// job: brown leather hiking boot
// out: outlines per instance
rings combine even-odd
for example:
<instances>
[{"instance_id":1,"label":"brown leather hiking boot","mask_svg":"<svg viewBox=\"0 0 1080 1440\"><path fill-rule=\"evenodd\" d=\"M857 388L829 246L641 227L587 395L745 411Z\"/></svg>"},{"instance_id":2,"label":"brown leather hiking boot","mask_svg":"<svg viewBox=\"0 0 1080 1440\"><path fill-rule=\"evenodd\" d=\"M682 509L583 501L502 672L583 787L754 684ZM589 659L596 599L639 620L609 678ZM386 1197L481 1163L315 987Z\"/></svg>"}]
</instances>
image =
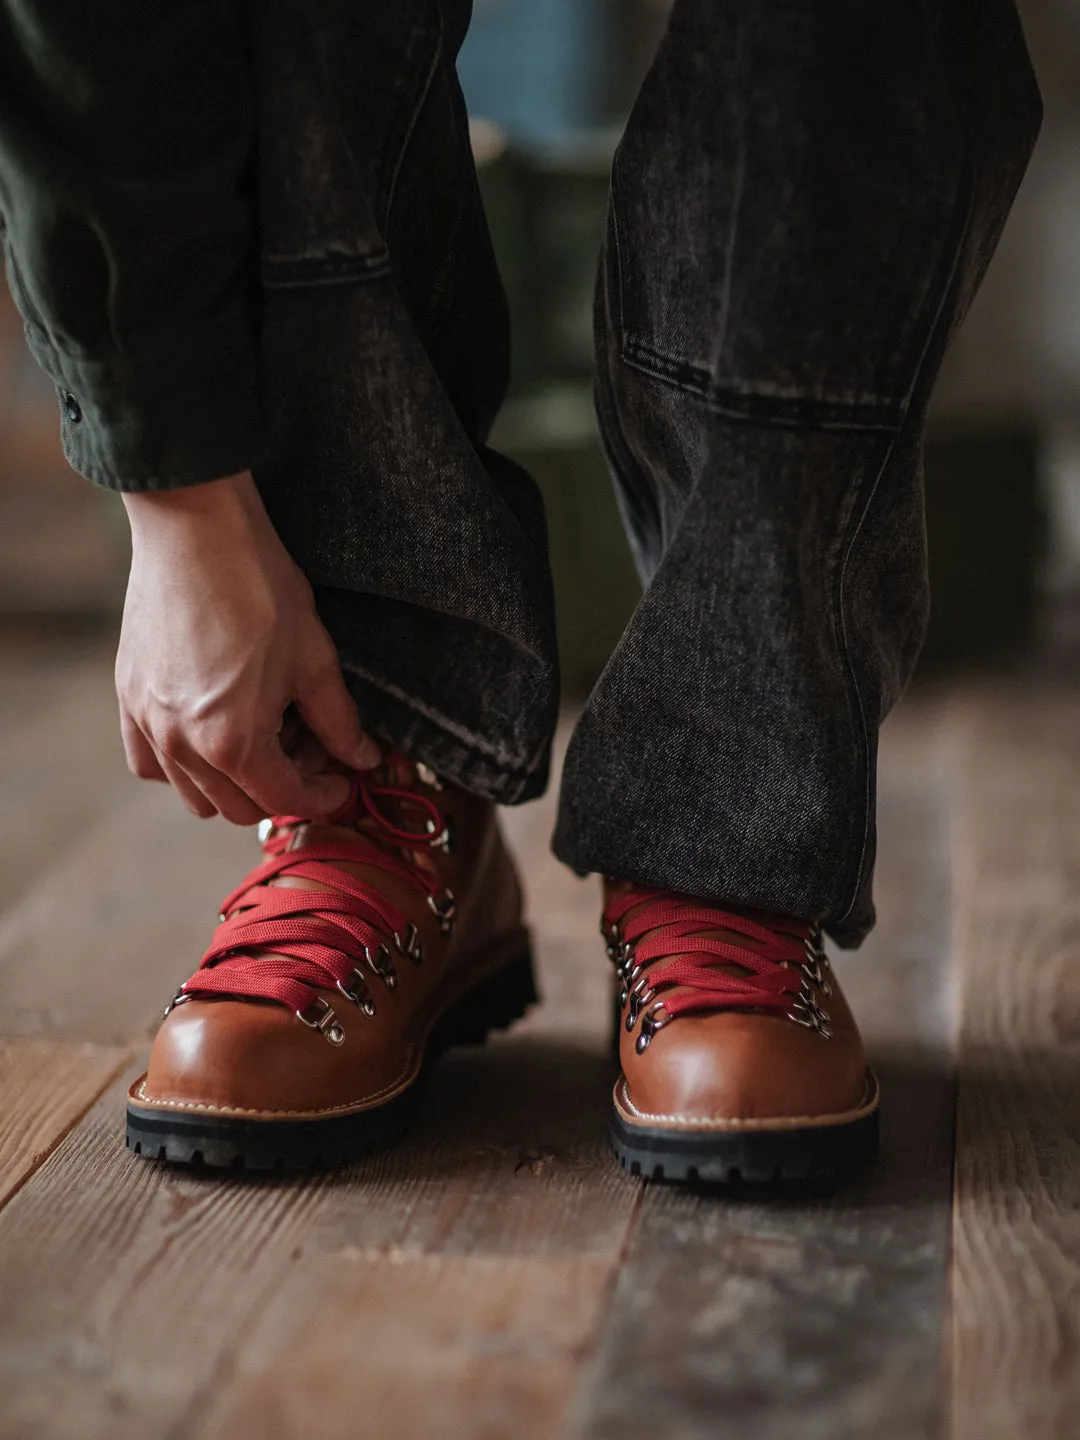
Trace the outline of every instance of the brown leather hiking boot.
<instances>
[{"instance_id":1,"label":"brown leather hiking boot","mask_svg":"<svg viewBox=\"0 0 1080 1440\"><path fill-rule=\"evenodd\" d=\"M177 992L153 1045L148 1071L129 1091L127 1142L137 1153L156 1158L238 1168L296 1168L343 1163L397 1133L414 1104L425 1062L448 1045L483 1041L490 1030L510 1025L536 999L528 934L522 924L520 885L490 804L437 781L429 770L393 756L378 771L356 778L352 800L330 825L277 816L259 829L266 860L226 899L213 941L195 975Z\"/></svg>"},{"instance_id":2,"label":"brown leather hiking boot","mask_svg":"<svg viewBox=\"0 0 1080 1440\"><path fill-rule=\"evenodd\" d=\"M618 977L619 1050L622 1072L614 1090L613 1145L623 1168L657 1179L716 1182L740 1178L757 1181L826 1175L872 1157L876 1150L878 1085L866 1062L858 1030L824 952L820 928L806 922L723 908L669 891L609 881L602 928Z\"/></svg>"}]
</instances>

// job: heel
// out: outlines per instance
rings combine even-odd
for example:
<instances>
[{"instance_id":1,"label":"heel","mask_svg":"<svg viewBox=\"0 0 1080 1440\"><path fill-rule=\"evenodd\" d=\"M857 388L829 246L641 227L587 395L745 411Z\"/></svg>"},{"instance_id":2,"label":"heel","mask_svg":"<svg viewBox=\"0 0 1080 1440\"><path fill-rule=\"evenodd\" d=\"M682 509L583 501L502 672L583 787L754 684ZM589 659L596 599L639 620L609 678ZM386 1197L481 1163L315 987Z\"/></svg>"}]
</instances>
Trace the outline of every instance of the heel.
<instances>
[{"instance_id":1,"label":"heel","mask_svg":"<svg viewBox=\"0 0 1080 1440\"><path fill-rule=\"evenodd\" d=\"M535 976L531 946L526 938L521 950L500 968L476 984L443 1015L431 1035L430 1050L437 1052L452 1046L484 1043L492 1031L506 1029L525 1014L539 999Z\"/></svg>"}]
</instances>

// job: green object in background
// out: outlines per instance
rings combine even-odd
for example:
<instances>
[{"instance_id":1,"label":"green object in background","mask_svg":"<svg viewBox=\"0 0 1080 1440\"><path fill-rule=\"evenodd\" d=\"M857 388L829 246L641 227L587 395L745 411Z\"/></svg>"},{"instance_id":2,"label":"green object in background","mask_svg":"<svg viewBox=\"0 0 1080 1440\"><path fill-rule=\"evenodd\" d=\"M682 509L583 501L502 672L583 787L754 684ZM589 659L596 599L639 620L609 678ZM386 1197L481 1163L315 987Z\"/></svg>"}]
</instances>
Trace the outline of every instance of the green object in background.
<instances>
[{"instance_id":1,"label":"green object in background","mask_svg":"<svg viewBox=\"0 0 1080 1440\"><path fill-rule=\"evenodd\" d=\"M1004 429L932 429L925 448L924 461L931 597L931 618L920 667L926 671L1007 658L1033 643L1038 603L1038 579L1044 552L1046 519L1039 490L1037 436L1034 426Z\"/></svg>"},{"instance_id":2,"label":"green object in background","mask_svg":"<svg viewBox=\"0 0 1080 1440\"><path fill-rule=\"evenodd\" d=\"M595 131L574 145L529 152L506 150L479 168L485 205L513 319L513 393L497 423L493 444L525 466L538 482L546 504L558 615L558 633L565 696L580 699L589 692L620 636L640 593L597 432L591 393L593 288L606 211L609 169L615 136Z\"/></svg>"},{"instance_id":3,"label":"green object in background","mask_svg":"<svg viewBox=\"0 0 1080 1440\"><path fill-rule=\"evenodd\" d=\"M558 634L565 697L584 699L603 668L638 600L640 589L597 435L589 386L579 383L554 385L508 402L496 427L493 443L526 467L539 484L547 510L558 619Z\"/></svg>"}]
</instances>

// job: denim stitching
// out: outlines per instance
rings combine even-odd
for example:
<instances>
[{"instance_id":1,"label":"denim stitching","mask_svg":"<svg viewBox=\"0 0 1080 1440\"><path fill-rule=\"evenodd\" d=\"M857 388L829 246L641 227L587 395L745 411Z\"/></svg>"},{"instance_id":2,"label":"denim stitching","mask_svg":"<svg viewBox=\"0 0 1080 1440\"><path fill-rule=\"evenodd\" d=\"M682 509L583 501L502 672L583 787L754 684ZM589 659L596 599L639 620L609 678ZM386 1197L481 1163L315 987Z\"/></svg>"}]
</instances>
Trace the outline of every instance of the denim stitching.
<instances>
[{"instance_id":1,"label":"denim stitching","mask_svg":"<svg viewBox=\"0 0 1080 1440\"><path fill-rule=\"evenodd\" d=\"M624 337L620 355L626 365L679 390L695 394L715 413L729 419L801 429L824 429L892 433L902 418L905 401L876 397L847 400L838 398L820 399L803 395L769 395L759 391L739 391L715 385L709 372L697 366L671 358L632 338Z\"/></svg>"},{"instance_id":2,"label":"denim stitching","mask_svg":"<svg viewBox=\"0 0 1080 1440\"><path fill-rule=\"evenodd\" d=\"M344 284L383 278L391 273L389 252L383 247L373 253L342 255L327 255L315 258L292 259L265 257L261 265L261 280L264 289L285 289Z\"/></svg>"}]
</instances>

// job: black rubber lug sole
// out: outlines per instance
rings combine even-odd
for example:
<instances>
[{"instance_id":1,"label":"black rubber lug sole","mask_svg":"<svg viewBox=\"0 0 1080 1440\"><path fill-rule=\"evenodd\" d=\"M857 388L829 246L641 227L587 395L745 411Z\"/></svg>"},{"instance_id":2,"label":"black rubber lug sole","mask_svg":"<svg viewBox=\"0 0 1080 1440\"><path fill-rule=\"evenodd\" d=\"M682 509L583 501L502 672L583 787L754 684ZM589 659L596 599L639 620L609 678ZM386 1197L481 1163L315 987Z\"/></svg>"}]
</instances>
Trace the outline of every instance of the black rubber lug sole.
<instances>
[{"instance_id":1,"label":"black rubber lug sole","mask_svg":"<svg viewBox=\"0 0 1080 1440\"><path fill-rule=\"evenodd\" d=\"M430 1036L423 1070L409 1088L378 1107L319 1120L258 1120L168 1113L127 1103L126 1147L139 1156L171 1163L245 1172L291 1172L327 1169L344 1165L397 1139L409 1124L420 1102L423 1082L433 1062L450 1047L483 1043L492 1032L508 1028L538 1000L531 953L527 947L517 958L473 987L442 1017Z\"/></svg>"},{"instance_id":2,"label":"black rubber lug sole","mask_svg":"<svg viewBox=\"0 0 1080 1440\"><path fill-rule=\"evenodd\" d=\"M816 1180L832 1178L861 1169L874 1161L878 1146L878 1114L876 1110L847 1124L785 1130L693 1134L627 1124L617 1112L612 1120L611 1141L615 1155L624 1170L651 1180L705 1185L760 1184L789 1180Z\"/></svg>"}]
</instances>

